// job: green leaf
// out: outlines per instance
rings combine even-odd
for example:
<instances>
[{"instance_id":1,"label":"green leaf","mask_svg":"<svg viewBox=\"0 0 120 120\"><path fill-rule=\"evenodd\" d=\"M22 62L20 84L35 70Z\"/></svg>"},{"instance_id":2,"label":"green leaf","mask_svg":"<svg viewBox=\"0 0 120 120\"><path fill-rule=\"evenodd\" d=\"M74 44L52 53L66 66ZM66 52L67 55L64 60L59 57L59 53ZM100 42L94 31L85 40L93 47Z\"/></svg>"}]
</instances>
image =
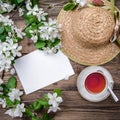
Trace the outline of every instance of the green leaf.
<instances>
[{"instance_id":1,"label":"green leaf","mask_svg":"<svg viewBox=\"0 0 120 120\"><path fill-rule=\"evenodd\" d=\"M17 100L13 101L15 102L12 101L8 98L6 98L6 101L7 107L11 108L9 107L13 107L21 103L19 102L21 101Z\"/></svg>"},{"instance_id":2,"label":"green leaf","mask_svg":"<svg viewBox=\"0 0 120 120\"><path fill-rule=\"evenodd\" d=\"M41 49L44 47L45 47L46 43L44 41L40 41L35 43L36 48Z\"/></svg>"},{"instance_id":3,"label":"green leaf","mask_svg":"<svg viewBox=\"0 0 120 120\"><path fill-rule=\"evenodd\" d=\"M74 1L73 0L69 0L70 3Z\"/></svg>"},{"instance_id":4,"label":"green leaf","mask_svg":"<svg viewBox=\"0 0 120 120\"><path fill-rule=\"evenodd\" d=\"M42 120L52 120L52 118L46 113L44 113L41 119Z\"/></svg>"},{"instance_id":5,"label":"green leaf","mask_svg":"<svg viewBox=\"0 0 120 120\"><path fill-rule=\"evenodd\" d=\"M2 86L4 95L6 96L7 95L9 91L8 87L4 84L0 85Z\"/></svg>"},{"instance_id":6,"label":"green leaf","mask_svg":"<svg viewBox=\"0 0 120 120\"><path fill-rule=\"evenodd\" d=\"M19 38L21 37L16 37L16 39L14 39L14 42L19 42L23 40L24 39Z\"/></svg>"},{"instance_id":7,"label":"green leaf","mask_svg":"<svg viewBox=\"0 0 120 120\"><path fill-rule=\"evenodd\" d=\"M19 100L15 100L14 103L14 105L16 105L20 104L20 101Z\"/></svg>"},{"instance_id":8,"label":"green leaf","mask_svg":"<svg viewBox=\"0 0 120 120\"><path fill-rule=\"evenodd\" d=\"M34 110L32 111L36 110L37 110L37 111L42 109L44 107L48 107L49 105L47 100L39 99L37 100L30 105L29 104L29 109Z\"/></svg>"},{"instance_id":9,"label":"green leaf","mask_svg":"<svg viewBox=\"0 0 120 120\"><path fill-rule=\"evenodd\" d=\"M2 34L3 33L5 29L4 30L4 26L0 27L0 34Z\"/></svg>"},{"instance_id":10,"label":"green leaf","mask_svg":"<svg viewBox=\"0 0 120 120\"><path fill-rule=\"evenodd\" d=\"M28 117L32 117L33 115L32 111L30 111L30 110L26 108L25 111L25 115Z\"/></svg>"},{"instance_id":11,"label":"green leaf","mask_svg":"<svg viewBox=\"0 0 120 120\"><path fill-rule=\"evenodd\" d=\"M6 98L6 101L7 107L13 107L21 103L20 102L19 100L12 101L8 98Z\"/></svg>"},{"instance_id":12,"label":"green leaf","mask_svg":"<svg viewBox=\"0 0 120 120\"><path fill-rule=\"evenodd\" d=\"M29 18L31 19L27 20L27 25L29 25L34 22L35 22L36 19L34 18Z\"/></svg>"},{"instance_id":13,"label":"green leaf","mask_svg":"<svg viewBox=\"0 0 120 120\"><path fill-rule=\"evenodd\" d=\"M45 94L44 96L47 101L49 100L48 95L49 94Z\"/></svg>"},{"instance_id":14,"label":"green leaf","mask_svg":"<svg viewBox=\"0 0 120 120\"><path fill-rule=\"evenodd\" d=\"M29 0L32 2L32 6L38 5L39 1L40 0Z\"/></svg>"},{"instance_id":15,"label":"green leaf","mask_svg":"<svg viewBox=\"0 0 120 120\"><path fill-rule=\"evenodd\" d=\"M30 38L32 37L29 31L32 29L29 27L28 26L25 30L26 35L29 39Z\"/></svg>"},{"instance_id":16,"label":"green leaf","mask_svg":"<svg viewBox=\"0 0 120 120\"><path fill-rule=\"evenodd\" d=\"M33 23L31 26L32 31L33 30L36 30L38 27L36 23Z\"/></svg>"},{"instance_id":17,"label":"green leaf","mask_svg":"<svg viewBox=\"0 0 120 120\"><path fill-rule=\"evenodd\" d=\"M60 43L60 39L56 38L55 37L55 41L51 44L51 47L53 47L59 44Z\"/></svg>"},{"instance_id":18,"label":"green leaf","mask_svg":"<svg viewBox=\"0 0 120 120\"><path fill-rule=\"evenodd\" d=\"M0 40L3 42L7 41L6 40L7 35L5 34L1 35L0 36Z\"/></svg>"},{"instance_id":19,"label":"green leaf","mask_svg":"<svg viewBox=\"0 0 120 120\"><path fill-rule=\"evenodd\" d=\"M4 11L0 9L0 14L3 14L4 12Z\"/></svg>"},{"instance_id":20,"label":"green leaf","mask_svg":"<svg viewBox=\"0 0 120 120\"><path fill-rule=\"evenodd\" d=\"M11 32L11 27L7 25L8 26L5 26L6 33L7 32Z\"/></svg>"},{"instance_id":21,"label":"green leaf","mask_svg":"<svg viewBox=\"0 0 120 120\"><path fill-rule=\"evenodd\" d=\"M13 4L18 5L17 0L11 0L11 4Z\"/></svg>"},{"instance_id":22,"label":"green leaf","mask_svg":"<svg viewBox=\"0 0 120 120\"><path fill-rule=\"evenodd\" d=\"M13 4L18 5L24 1L25 0L11 0L11 4Z\"/></svg>"},{"instance_id":23,"label":"green leaf","mask_svg":"<svg viewBox=\"0 0 120 120\"><path fill-rule=\"evenodd\" d=\"M32 105L34 110L40 110L42 107L40 102L39 101L35 101Z\"/></svg>"},{"instance_id":24,"label":"green leaf","mask_svg":"<svg viewBox=\"0 0 120 120\"><path fill-rule=\"evenodd\" d=\"M11 76L8 80L7 86L9 87L7 88L16 88L17 82L16 78L13 76Z\"/></svg>"},{"instance_id":25,"label":"green leaf","mask_svg":"<svg viewBox=\"0 0 120 120\"><path fill-rule=\"evenodd\" d=\"M59 89L54 89L54 92L57 93L58 96L61 96L62 91Z\"/></svg>"},{"instance_id":26,"label":"green leaf","mask_svg":"<svg viewBox=\"0 0 120 120\"><path fill-rule=\"evenodd\" d=\"M74 3L68 3L64 5L63 8L65 11L73 10L76 6L76 4Z\"/></svg>"},{"instance_id":27,"label":"green leaf","mask_svg":"<svg viewBox=\"0 0 120 120\"><path fill-rule=\"evenodd\" d=\"M36 116L32 116L32 120L41 120Z\"/></svg>"},{"instance_id":28,"label":"green leaf","mask_svg":"<svg viewBox=\"0 0 120 120\"><path fill-rule=\"evenodd\" d=\"M10 107L14 107L14 103L8 98L6 98L6 103L8 108L9 107L10 109Z\"/></svg>"},{"instance_id":29,"label":"green leaf","mask_svg":"<svg viewBox=\"0 0 120 120\"><path fill-rule=\"evenodd\" d=\"M31 14L32 15L27 15L27 12L24 16L24 17L26 21L27 26L33 23L37 23L38 21L36 17L37 16L35 16Z\"/></svg>"},{"instance_id":30,"label":"green leaf","mask_svg":"<svg viewBox=\"0 0 120 120\"><path fill-rule=\"evenodd\" d=\"M43 26L45 24L42 22L41 21L38 25L38 27Z\"/></svg>"},{"instance_id":31,"label":"green leaf","mask_svg":"<svg viewBox=\"0 0 120 120\"><path fill-rule=\"evenodd\" d=\"M48 101L40 99L38 101L41 105L45 107L48 106L49 106Z\"/></svg>"},{"instance_id":32,"label":"green leaf","mask_svg":"<svg viewBox=\"0 0 120 120\"><path fill-rule=\"evenodd\" d=\"M24 1L25 0L17 0L17 2L18 4Z\"/></svg>"}]
</instances>

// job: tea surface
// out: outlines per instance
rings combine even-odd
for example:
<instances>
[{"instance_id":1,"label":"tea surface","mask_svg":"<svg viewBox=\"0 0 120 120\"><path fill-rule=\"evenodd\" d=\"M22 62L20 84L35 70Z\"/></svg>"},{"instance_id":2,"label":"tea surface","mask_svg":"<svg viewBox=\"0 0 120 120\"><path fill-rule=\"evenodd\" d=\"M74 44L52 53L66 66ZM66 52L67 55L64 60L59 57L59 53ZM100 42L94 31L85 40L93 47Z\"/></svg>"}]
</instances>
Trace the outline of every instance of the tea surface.
<instances>
[{"instance_id":1,"label":"tea surface","mask_svg":"<svg viewBox=\"0 0 120 120\"><path fill-rule=\"evenodd\" d=\"M93 73L87 76L86 80L85 81L85 86L88 91L94 93L99 93L103 91L105 87L106 83L105 77L101 74L96 72L94 73Z\"/></svg>"}]
</instances>

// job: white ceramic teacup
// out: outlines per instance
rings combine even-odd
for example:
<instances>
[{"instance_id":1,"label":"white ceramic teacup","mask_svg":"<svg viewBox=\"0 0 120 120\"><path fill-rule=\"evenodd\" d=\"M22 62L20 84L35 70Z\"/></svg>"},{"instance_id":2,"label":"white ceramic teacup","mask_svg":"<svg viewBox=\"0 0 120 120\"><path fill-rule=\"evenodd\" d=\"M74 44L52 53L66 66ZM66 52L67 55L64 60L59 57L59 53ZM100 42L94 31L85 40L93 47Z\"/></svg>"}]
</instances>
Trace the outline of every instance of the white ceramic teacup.
<instances>
[{"instance_id":1,"label":"white ceramic teacup","mask_svg":"<svg viewBox=\"0 0 120 120\"><path fill-rule=\"evenodd\" d=\"M118 99L115 94L114 94L112 90L113 88L114 82L112 77L109 71L104 68L100 66L92 66L85 68L79 75L77 81L77 86L78 90L82 97L89 101L93 102L97 102L101 101L105 99L111 94L115 101L116 101L117 103ZM105 81L105 85L102 91L98 92L99 93L94 93L90 91L86 88L85 83L87 77L93 73L98 73L102 75L103 77L104 75Z\"/></svg>"}]
</instances>

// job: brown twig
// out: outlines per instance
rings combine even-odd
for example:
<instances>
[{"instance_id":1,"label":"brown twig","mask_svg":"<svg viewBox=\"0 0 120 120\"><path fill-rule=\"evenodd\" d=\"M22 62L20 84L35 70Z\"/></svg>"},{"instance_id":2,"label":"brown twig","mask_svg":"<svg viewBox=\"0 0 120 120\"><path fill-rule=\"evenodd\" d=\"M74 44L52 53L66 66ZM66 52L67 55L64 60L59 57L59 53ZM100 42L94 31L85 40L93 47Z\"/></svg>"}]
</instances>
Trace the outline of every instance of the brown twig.
<instances>
[{"instance_id":1,"label":"brown twig","mask_svg":"<svg viewBox=\"0 0 120 120\"><path fill-rule=\"evenodd\" d=\"M1 77L2 81L4 78L5 70L3 70Z\"/></svg>"},{"instance_id":2,"label":"brown twig","mask_svg":"<svg viewBox=\"0 0 120 120\"><path fill-rule=\"evenodd\" d=\"M17 8L13 14L12 14L10 18L13 18L18 11L19 9L23 4L22 2Z\"/></svg>"}]
</instances>

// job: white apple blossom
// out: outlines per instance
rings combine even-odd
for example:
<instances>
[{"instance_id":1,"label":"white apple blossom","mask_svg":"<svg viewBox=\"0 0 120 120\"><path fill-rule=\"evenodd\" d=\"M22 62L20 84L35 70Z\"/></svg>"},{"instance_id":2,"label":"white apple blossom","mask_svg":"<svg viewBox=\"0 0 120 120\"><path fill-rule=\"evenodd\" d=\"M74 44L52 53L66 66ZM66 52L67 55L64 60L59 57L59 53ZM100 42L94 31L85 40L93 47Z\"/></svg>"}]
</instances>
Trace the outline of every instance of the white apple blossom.
<instances>
[{"instance_id":1,"label":"white apple blossom","mask_svg":"<svg viewBox=\"0 0 120 120\"><path fill-rule=\"evenodd\" d=\"M19 11L17 12L19 12L19 16L23 16L24 12L24 9L20 8L19 7Z\"/></svg>"},{"instance_id":2,"label":"white apple blossom","mask_svg":"<svg viewBox=\"0 0 120 120\"><path fill-rule=\"evenodd\" d=\"M0 105L2 105L2 108L6 108L6 100L5 99L1 99L0 97Z\"/></svg>"},{"instance_id":3,"label":"white apple blossom","mask_svg":"<svg viewBox=\"0 0 120 120\"><path fill-rule=\"evenodd\" d=\"M27 5L26 6L26 7L28 11L27 15L34 14L32 15L36 15L39 10L38 5L36 5L32 8L31 6Z\"/></svg>"},{"instance_id":4,"label":"white apple blossom","mask_svg":"<svg viewBox=\"0 0 120 120\"><path fill-rule=\"evenodd\" d=\"M27 1L26 4L26 8L28 11L27 15L31 15L31 14L37 17L38 21L40 22L41 21L45 21L46 19L46 15L47 17L48 13L45 13L42 8L38 8L38 5L35 5L32 9L32 3L29 1Z\"/></svg>"},{"instance_id":5,"label":"white apple blossom","mask_svg":"<svg viewBox=\"0 0 120 120\"><path fill-rule=\"evenodd\" d=\"M19 30L14 24L14 23L10 18L10 16L4 16L0 14L0 22L3 23L4 26L10 26L12 30L12 31L7 34L9 35L7 36L12 37L12 33L14 37L16 34L17 36L17 37L21 38L22 40L24 35L25 37L25 33L21 31L23 30L20 28Z\"/></svg>"},{"instance_id":6,"label":"white apple blossom","mask_svg":"<svg viewBox=\"0 0 120 120\"><path fill-rule=\"evenodd\" d=\"M40 8L36 15L38 19L39 23L41 21L45 21L46 19L46 15L47 17L48 13L45 13L42 8Z\"/></svg>"},{"instance_id":7,"label":"white apple blossom","mask_svg":"<svg viewBox=\"0 0 120 120\"><path fill-rule=\"evenodd\" d=\"M50 106L48 110L48 113L53 112L57 112L57 110L61 110L60 107L56 106L55 107L51 106Z\"/></svg>"},{"instance_id":8,"label":"white apple blossom","mask_svg":"<svg viewBox=\"0 0 120 120\"><path fill-rule=\"evenodd\" d=\"M44 22L44 26L40 26L39 29L38 33L39 32L40 33L40 37L44 40L51 40L53 43L55 39L56 38L60 39L61 37L59 33L60 27L58 24L56 18L55 20L49 19L48 22Z\"/></svg>"},{"instance_id":9,"label":"white apple blossom","mask_svg":"<svg viewBox=\"0 0 120 120\"><path fill-rule=\"evenodd\" d=\"M76 3L80 4L79 5L79 6L84 7L86 5L87 1L88 0L76 0Z\"/></svg>"},{"instance_id":10,"label":"white apple blossom","mask_svg":"<svg viewBox=\"0 0 120 120\"><path fill-rule=\"evenodd\" d=\"M15 88L11 90L12 91L8 93L8 95L11 101L18 100L20 100L20 96L24 95L23 94L23 91L18 90L20 89L15 89Z\"/></svg>"},{"instance_id":11,"label":"white apple blossom","mask_svg":"<svg viewBox=\"0 0 120 120\"><path fill-rule=\"evenodd\" d=\"M6 114L12 117L12 118L16 117L14 113L15 112L15 108L14 110L13 108L8 110L4 113Z\"/></svg>"},{"instance_id":12,"label":"white apple blossom","mask_svg":"<svg viewBox=\"0 0 120 120\"><path fill-rule=\"evenodd\" d=\"M13 57L8 57L3 54L1 54L0 57L0 71L1 71L3 70L8 71L8 69L10 69Z\"/></svg>"},{"instance_id":13,"label":"white apple blossom","mask_svg":"<svg viewBox=\"0 0 120 120\"><path fill-rule=\"evenodd\" d=\"M6 39L5 42L2 42L0 39L0 73L3 70L7 71L11 68L11 64L12 64L16 57L20 57L21 55L22 46L19 46L17 42L17 37L21 38L22 39L24 38L22 37L26 34L22 32L22 29L18 29L14 24L14 22L8 17L10 16L3 16L1 13L0 16L0 24L1 22L2 26L4 26L8 27L8 30L10 26L11 30L11 32L6 33L8 34L6 38L4 39ZM16 40L15 38L16 36Z\"/></svg>"},{"instance_id":14,"label":"white apple blossom","mask_svg":"<svg viewBox=\"0 0 120 120\"><path fill-rule=\"evenodd\" d=\"M13 56L14 57L18 56L19 57L22 55L20 54L22 53L18 52L22 50L22 46L18 46L18 43L13 43L13 40L11 38L7 37L6 39L7 43L6 42L2 44L6 44L6 48L4 48L5 50L6 52L6 50L11 51L11 52ZM7 55L10 56L10 54ZM9 53L9 52L8 51L8 53Z\"/></svg>"},{"instance_id":15,"label":"white apple blossom","mask_svg":"<svg viewBox=\"0 0 120 120\"><path fill-rule=\"evenodd\" d=\"M44 46L43 51L46 55L49 54L57 53L58 51L61 47L61 43L60 43L56 46L51 48L47 47L45 47Z\"/></svg>"},{"instance_id":16,"label":"white apple blossom","mask_svg":"<svg viewBox=\"0 0 120 120\"><path fill-rule=\"evenodd\" d=\"M31 40L35 43L36 43L38 39L38 35L36 34L38 34L38 30L31 30L29 31L32 37L31 36Z\"/></svg>"},{"instance_id":17,"label":"white apple blossom","mask_svg":"<svg viewBox=\"0 0 120 120\"><path fill-rule=\"evenodd\" d=\"M63 102L63 101L62 97L58 96L57 93L52 93L54 94L48 93L48 96L47 94L49 101L48 99L48 103L50 106L48 110L48 112L49 114L52 110L52 112L56 112L57 110L61 110L59 106L59 104Z\"/></svg>"},{"instance_id":18,"label":"white apple blossom","mask_svg":"<svg viewBox=\"0 0 120 120\"><path fill-rule=\"evenodd\" d=\"M13 67L11 70L10 68L10 74L13 75L14 75L16 71L15 70Z\"/></svg>"},{"instance_id":19,"label":"white apple blossom","mask_svg":"<svg viewBox=\"0 0 120 120\"><path fill-rule=\"evenodd\" d=\"M38 38L38 36L36 35L32 35L31 39L35 44L37 42Z\"/></svg>"},{"instance_id":20,"label":"white apple blossom","mask_svg":"<svg viewBox=\"0 0 120 120\"><path fill-rule=\"evenodd\" d=\"M25 37L25 33L21 31L23 30L20 28L18 29L15 25L14 29L17 35L17 37L21 38L22 40L23 38L24 35Z\"/></svg>"},{"instance_id":21,"label":"white apple blossom","mask_svg":"<svg viewBox=\"0 0 120 120\"><path fill-rule=\"evenodd\" d=\"M3 12L11 12L15 7L15 5L11 5L7 3L4 3L0 0L0 7Z\"/></svg>"},{"instance_id":22,"label":"white apple blossom","mask_svg":"<svg viewBox=\"0 0 120 120\"><path fill-rule=\"evenodd\" d=\"M15 57L18 57L16 56L20 57L21 56L21 52L20 51L22 50L22 46L18 46L18 43L14 43L12 38L8 37L6 37L6 41L4 42L0 42L0 71L4 70L7 71L11 68L12 61L14 61Z\"/></svg>"},{"instance_id":23,"label":"white apple blossom","mask_svg":"<svg viewBox=\"0 0 120 120\"><path fill-rule=\"evenodd\" d=\"M20 104L17 105L14 113L16 117L22 117L23 116L23 112L25 112L25 110L24 105L25 107L24 103Z\"/></svg>"},{"instance_id":24,"label":"white apple blossom","mask_svg":"<svg viewBox=\"0 0 120 120\"><path fill-rule=\"evenodd\" d=\"M22 117L24 112L25 112L25 110L24 105L25 107L24 103L20 104L19 104L15 107L17 108L13 108L6 111L5 114L7 114L13 118L16 117Z\"/></svg>"},{"instance_id":25,"label":"white apple blossom","mask_svg":"<svg viewBox=\"0 0 120 120\"><path fill-rule=\"evenodd\" d=\"M10 16L4 16L0 14L0 22L2 22L5 26L10 25L8 26L13 26L14 22L10 19Z\"/></svg>"},{"instance_id":26,"label":"white apple blossom","mask_svg":"<svg viewBox=\"0 0 120 120\"><path fill-rule=\"evenodd\" d=\"M59 106L59 104L63 102L62 97L58 96L57 93L52 93L54 94L48 93L48 97L49 99L48 104L53 106L54 107Z\"/></svg>"}]
</instances>

